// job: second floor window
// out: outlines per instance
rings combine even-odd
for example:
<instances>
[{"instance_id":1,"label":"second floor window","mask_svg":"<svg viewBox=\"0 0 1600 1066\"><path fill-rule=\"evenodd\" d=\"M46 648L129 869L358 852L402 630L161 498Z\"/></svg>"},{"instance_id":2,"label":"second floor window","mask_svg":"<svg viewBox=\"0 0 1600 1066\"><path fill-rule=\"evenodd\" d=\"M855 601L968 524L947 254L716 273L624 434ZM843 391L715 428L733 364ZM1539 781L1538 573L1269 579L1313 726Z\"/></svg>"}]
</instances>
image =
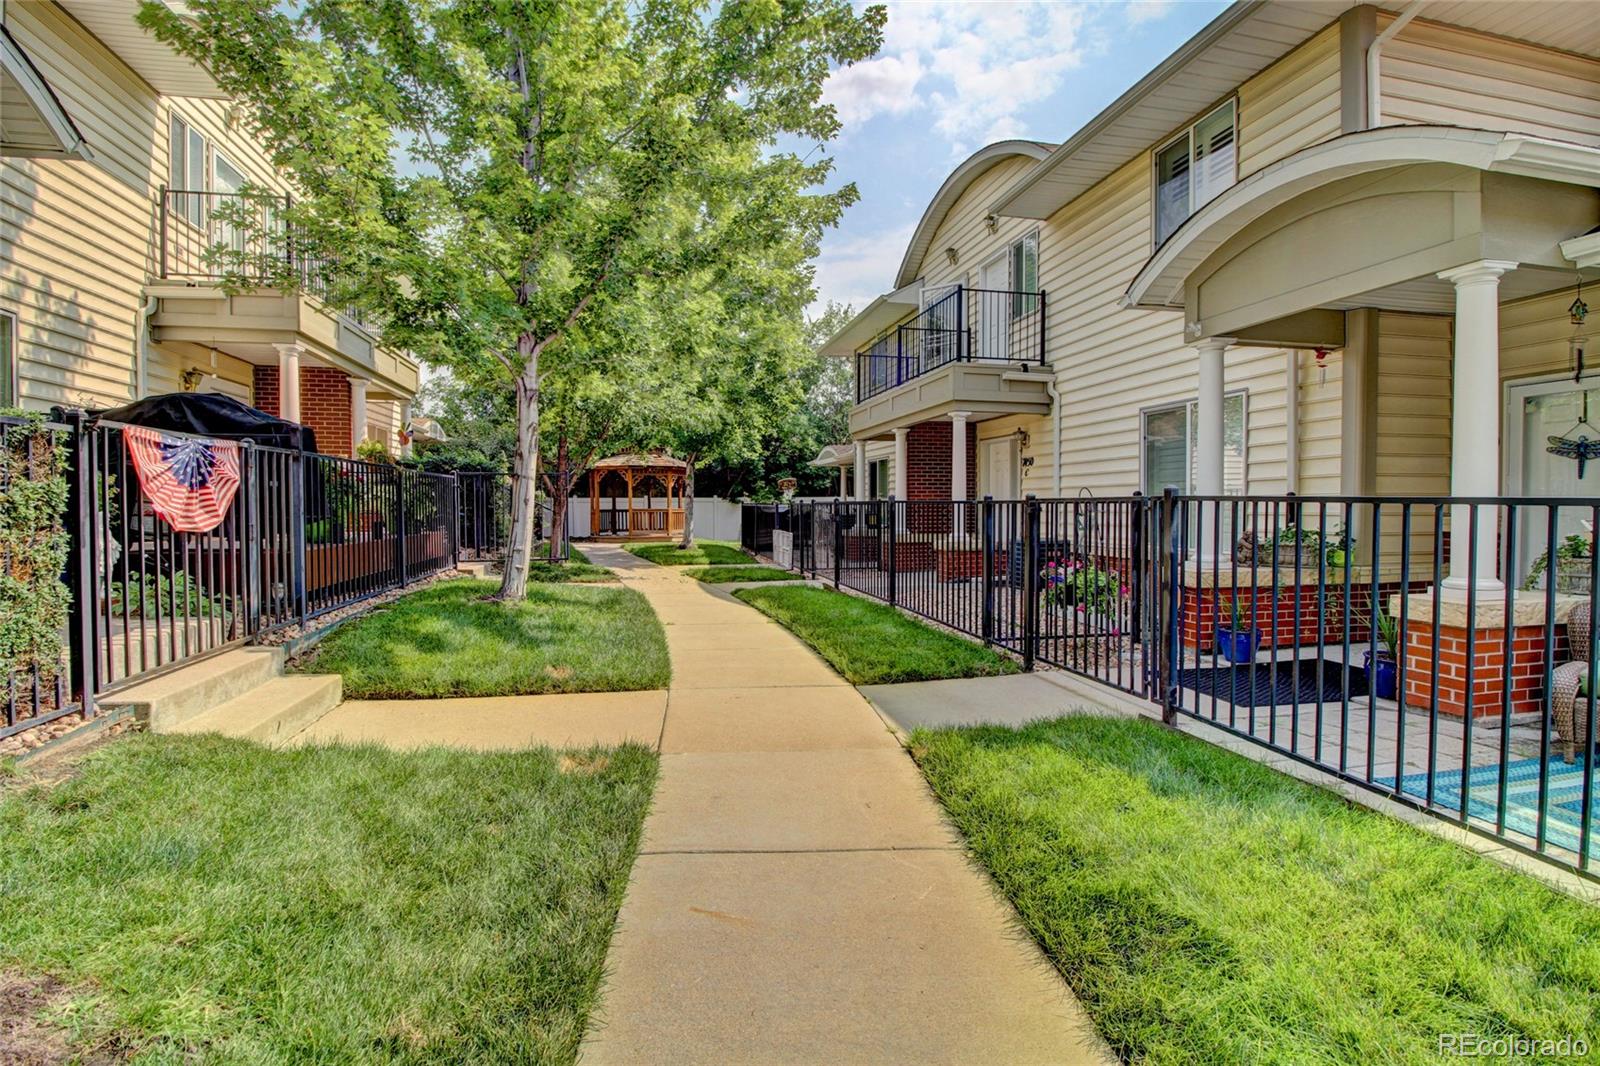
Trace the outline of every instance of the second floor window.
<instances>
[{"instance_id":1,"label":"second floor window","mask_svg":"<svg viewBox=\"0 0 1600 1066\"><path fill-rule=\"evenodd\" d=\"M0 406L9 407L19 404L18 387L18 367L16 333L16 317L8 312L0 312Z\"/></svg>"},{"instance_id":2,"label":"second floor window","mask_svg":"<svg viewBox=\"0 0 1600 1066\"><path fill-rule=\"evenodd\" d=\"M1014 318L1030 314L1038 308L1039 274L1038 234L1032 233L1013 243L1010 249L1010 276L1013 289L1019 295L1013 300L1012 314Z\"/></svg>"},{"instance_id":3,"label":"second floor window","mask_svg":"<svg viewBox=\"0 0 1600 1066\"><path fill-rule=\"evenodd\" d=\"M1155 236L1158 247L1192 214L1236 181L1237 169L1236 134L1236 104L1230 100L1201 119L1158 150L1155 155Z\"/></svg>"},{"instance_id":4,"label":"second floor window","mask_svg":"<svg viewBox=\"0 0 1600 1066\"><path fill-rule=\"evenodd\" d=\"M169 142L169 188L192 194L173 201L172 210L196 225L202 224L205 209L203 193L209 190L206 138L175 112L170 117Z\"/></svg>"}]
</instances>

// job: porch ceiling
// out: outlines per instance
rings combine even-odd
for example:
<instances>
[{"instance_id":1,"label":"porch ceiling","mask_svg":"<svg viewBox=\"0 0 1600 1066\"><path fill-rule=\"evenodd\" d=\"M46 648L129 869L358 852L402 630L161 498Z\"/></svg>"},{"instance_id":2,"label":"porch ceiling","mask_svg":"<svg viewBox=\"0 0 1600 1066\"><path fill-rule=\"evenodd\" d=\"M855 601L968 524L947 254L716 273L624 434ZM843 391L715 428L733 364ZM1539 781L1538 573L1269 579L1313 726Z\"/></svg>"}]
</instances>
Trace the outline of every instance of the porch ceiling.
<instances>
[{"instance_id":1,"label":"porch ceiling","mask_svg":"<svg viewBox=\"0 0 1600 1066\"><path fill-rule=\"evenodd\" d=\"M1362 293L1345 300L1331 302L1329 306L1340 311L1366 307L1379 308L1384 310L1439 314L1451 314L1455 306L1455 290L1453 284L1431 275ZM1502 303L1571 287L1573 272L1539 267L1522 267L1504 274L1499 281L1499 296Z\"/></svg>"}]
</instances>

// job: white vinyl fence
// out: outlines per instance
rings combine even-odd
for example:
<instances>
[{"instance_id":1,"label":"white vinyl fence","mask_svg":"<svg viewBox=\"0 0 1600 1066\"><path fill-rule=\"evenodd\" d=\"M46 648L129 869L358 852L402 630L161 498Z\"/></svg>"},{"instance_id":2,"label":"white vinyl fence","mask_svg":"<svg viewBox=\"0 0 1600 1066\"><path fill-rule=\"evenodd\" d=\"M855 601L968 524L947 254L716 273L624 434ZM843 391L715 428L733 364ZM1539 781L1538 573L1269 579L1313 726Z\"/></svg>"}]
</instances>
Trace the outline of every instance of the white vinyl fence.
<instances>
[{"instance_id":1,"label":"white vinyl fence","mask_svg":"<svg viewBox=\"0 0 1600 1066\"><path fill-rule=\"evenodd\" d=\"M718 497L696 497L694 501L694 534L697 538L738 541L740 534L740 504ZM572 497L568 504L567 526L569 536L574 539L590 538L590 500L586 497ZM543 505L543 524L547 528L551 520L551 506L546 500ZM666 499L652 497L647 506L666 507ZM646 506L644 499L640 496L636 501L636 506Z\"/></svg>"}]
</instances>

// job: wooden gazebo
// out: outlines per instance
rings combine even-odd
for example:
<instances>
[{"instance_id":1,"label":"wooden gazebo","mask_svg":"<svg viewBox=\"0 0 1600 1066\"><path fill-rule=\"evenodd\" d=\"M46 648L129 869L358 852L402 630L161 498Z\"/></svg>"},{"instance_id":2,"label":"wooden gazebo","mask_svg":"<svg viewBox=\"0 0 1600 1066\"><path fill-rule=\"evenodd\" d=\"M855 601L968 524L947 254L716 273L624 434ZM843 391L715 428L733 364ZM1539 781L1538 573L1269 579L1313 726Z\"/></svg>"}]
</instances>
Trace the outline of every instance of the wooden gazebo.
<instances>
[{"instance_id":1,"label":"wooden gazebo","mask_svg":"<svg viewBox=\"0 0 1600 1066\"><path fill-rule=\"evenodd\" d=\"M625 539L663 538L681 535L684 527L683 489L686 479L687 463L663 453L616 455L597 461L590 470L591 536Z\"/></svg>"}]
</instances>

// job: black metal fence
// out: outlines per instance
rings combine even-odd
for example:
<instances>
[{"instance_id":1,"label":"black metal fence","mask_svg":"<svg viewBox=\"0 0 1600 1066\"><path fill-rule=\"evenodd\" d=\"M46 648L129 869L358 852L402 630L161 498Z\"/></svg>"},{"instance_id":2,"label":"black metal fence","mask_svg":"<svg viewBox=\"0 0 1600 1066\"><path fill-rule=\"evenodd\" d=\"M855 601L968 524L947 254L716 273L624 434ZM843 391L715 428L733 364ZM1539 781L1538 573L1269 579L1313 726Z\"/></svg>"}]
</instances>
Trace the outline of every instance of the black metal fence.
<instances>
[{"instance_id":1,"label":"black metal fence","mask_svg":"<svg viewBox=\"0 0 1600 1066\"><path fill-rule=\"evenodd\" d=\"M1026 666L1052 665L1153 702L1168 721L1190 718L1399 802L1588 875L1599 847L1594 838L1594 745L1600 664L1591 635L1599 574L1594 537L1600 502L1595 499L1263 496L1201 497L1170 494L1159 498L796 502L780 512L765 504L746 508L747 547L761 552L764 535L789 547L792 568L901 608L1019 655Z\"/></svg>"},{"instance_id":2,"label":"black metal fence","mask_svg":"<svg viewBox=\"0 0 1600 1066\"><path fill-rule=\"evenodd\" d=\"M14 419L0 420L0 444L8 461L0 465L0 481L48 473L29 459L44 439L64 450L67 490L61 524L67 535L66 571L59 578L71 596L59 664L33 656L7 657L5 718L0 738L78 711L92 714L97 696L288 626L303 624L457 565L467 533L469 554L483 557L503 549L509 520L510 484L494 475L461 476L238 442L236 491L215 525L201 532L178 532L159 512L137 474L127 438L130 427L72 412L57 412L57 420L37 425ZM201 439L163 430L165 438Z\"/></svg>"},{"instance_id":3,"label":"black metal fence","mask_svg":"<svg viewBox=\"0 0 1600 1066\"><path fill-rule=\"evenodd\" d=\"M957 286L928 307L883 331L856 353L856 398L858 403L949 364L961 361L1044 364L1046 293L980 289Z\"/></svg>"}]
</instances>

